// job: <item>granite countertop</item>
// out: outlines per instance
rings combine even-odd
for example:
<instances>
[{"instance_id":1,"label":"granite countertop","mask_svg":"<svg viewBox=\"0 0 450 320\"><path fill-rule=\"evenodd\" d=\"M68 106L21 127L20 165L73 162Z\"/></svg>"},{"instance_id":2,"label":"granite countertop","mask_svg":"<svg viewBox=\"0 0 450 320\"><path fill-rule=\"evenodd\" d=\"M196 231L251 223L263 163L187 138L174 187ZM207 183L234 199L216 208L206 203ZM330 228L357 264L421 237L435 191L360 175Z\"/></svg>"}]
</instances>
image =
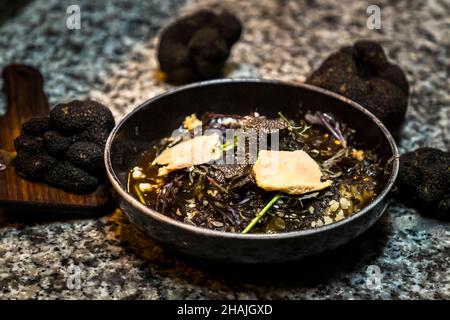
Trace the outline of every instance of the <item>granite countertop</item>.
<instances>
[{"instance_id":1,"label":"granite countertop","mask_svg":"<svg viewBox=\"0 0 450 320\"><path fill-rule=\"evenodd\" d=\"M391 59L401 65L406 71L412 90L402 141L399 146L401 153L422 146L431 146L450 149L450 102L448 70L450 46L448 13L450 9L448 1L378 1L381 11L381 30L369 30L366 26L368 1L287 1L153 0L132 2L116 0L107 2L79 0L82 24L80 30L69 30L65 28L66 10L71 1L33 1L20 14L0 24L0 68L13 61L37 66L44 75L46 91L52 104L64 100L90 98L96 99L111 107L117 119L145 100L172 87L157 80L155 53L156 36L160 27L181 14L210 5L225 7L235 12L246 25L242 40L234 47L228 68L230 77L260 77L299 82L331 52L358 39L374 39L382 43ZM450 298L450 223L427 218L393 200L380 222L355 241L328 254L283 266L257 268L230 268L184 259L164 249L135 229L120 210L99 217L79 218L60 215L30 214L15 215L0 213L0 298L37 298L41 299L70 298L221 299L272 298L295 299L302 298L333 299L362 298Z\"/></svg>"}]
</instances>

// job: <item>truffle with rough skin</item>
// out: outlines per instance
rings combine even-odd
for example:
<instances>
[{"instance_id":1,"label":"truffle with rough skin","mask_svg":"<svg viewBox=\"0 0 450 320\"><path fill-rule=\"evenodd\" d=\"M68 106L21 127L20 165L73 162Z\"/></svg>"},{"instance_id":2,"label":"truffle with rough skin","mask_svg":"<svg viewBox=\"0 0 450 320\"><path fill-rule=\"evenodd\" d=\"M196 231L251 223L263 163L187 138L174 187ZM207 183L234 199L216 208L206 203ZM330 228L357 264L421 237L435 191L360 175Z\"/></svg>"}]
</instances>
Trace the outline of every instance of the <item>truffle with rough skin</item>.
<instances>
[{"instance_id":1,"label":"truffle with rough skin","mask_svg":"<svg viewBox=\"0 0 450 320\"><path fill-rule=\"evenodd\" d=\"M90 126L81 132L71 137L72 142L83 141L93 142L94 143L102 147L106 146L105 145L111 129L106 128L98 124L95 123Z\"/></svg>"},{"instance_id":2,"label":"truffle with rough skin","mask_svg":"<svg viewBox=\"0 0 450 320\"><path fill-rule=\"evenodd\" d=\"M53 128L57 128L59 131L71 134L78 133L95 123L111 131L115 124L113 116L111 112L108 108L97 102L93 101L80 101L76 100L68 103L57 104L50 112L50 123Z\"/></svg>"},{"instance_id":3,"label":"truffle with rough skin","mask_svg":"<svg viewBox=\"0 0 450 320\"><path fill-rule=\"evenodd\" d=\"M15 149L19 152L23 152L29 154L35 154L44 152L43 142L41 137L34 137L26 135L19 135L14 141Z\"/></svg>"},{"instance_id":4,"label":"truffle with rough skin","mask_svg":"<svg viewBox=\"0 0 450 320\"><path fill-rule=\"evenodd\" d=\"M345 47L332 54L306 79L306 83L318 86L343 95L357 102L370 111L384 123L394 136L398 137L405 115L408 103L409 87L405 74L400 67L389 62L383 49L378 43L370 41L358 41L352 46Z\"/></svg>"},{"instance_id":5,"label":"truffle with rough skin","mask_svg":"<svg viewBox=\"0 0 450 320\"><path fill-rule=\"evenodd\" d=\"M68 162L59 162L58 164L45 173L45 181L51 185L69 191L79 193L86 193L94 191L98 185L98 179L90 175L86 172L79 168L74 166Z\"/></svg>"},{"instance_id":6,"label":"truffle with rough skin","mask_svg":"<svg viewBox=\"0 0 450 320\"><path fill-rule=\"evenodd\" d=\"M406 202L421 210L425 214L449 218L450 216L450 153L432 148L419 148L417 150L403 154L400 158L400 165L397 183L400 197Z\"/></svg>"},{"instance_id":7,"label":"truffle with rough skin","mask_svg":"<svg viewBox=\"0 0 450 320\"><path fill-rule=\"evenodd\" d=\"M71 102L57 105L51 111L49 117L33 118L23 124L21 135L16 138L14 142L17 152L17 156L14 161L17 174L22 177L34 181L43 181L65 190L80 193L92 192L105 176L103 160L103 152L107 137L115 124L113 116L109 109L99 103L92 101L73 101Z\"/></svg>"},{"instance_id":8,"label":"truffle with rough skin","mask_svg":"<svg viewBox=\"0 0 450 320\"><path fill-rule=\"evenodd\" d=\"M99 146L91 142L76 142L69 147L65 155L66 159L71 163L76 166L96 176L100 176L104 173L103 154L103 149Z\"/></svg>"},{"instance_id":9,"label":"truffle with rough skin","mask_svg":"<svg viewBox=\"0 0 450 320\"><path fill-rule=\"evenodd\" d=\"M14 160L14 164L16 169L16 173L20 176L33 181L37 181L42 180L46 172L56 165L58 162L56 159L44 152L32 154L23 151L18 153L17 157Z\"/></svg>"},{"instance_id":10,"label":"truffle with rough skin","mask_svg":"<svg viewBox=\"0 0 450 320\"><path fill-rule=\"evenodd\" d=\"M49 118L47 117L33 117L23 124L22 127L21 131L26 135L33 136L42 136L48 129L49 131Z\"/></svg>"},{"instance_id":11,"label":"truffle with rough skin","mask_svg":"<svg viewBox=\"0 0 450 320\"><path fill-rule=\"evenodd\" d=\"M46 132L43 136L43 142L46 149L47 150L52 154L56 154L56 155L64 153L69 147L71 143L71 141L69 137L63 135L56 131L52 130Z\"/></svg>"},{"instance_id":12,"label":"truffle with rough skin","mask_svg":"<svg viewBox=\"0 0 450 320\"><path fill-rule=\"evenodd\" d=\"M239 39L242 29L241 24L235 16L228 12L217 13L207 10L200 10L200 11L182 18L165 28L160 38L157 56L159 61L161 70L167 74L167 79L169 82L182 83L186 83L204 79L208 79L221 76L226 61L230 54L230 50L234 43Z\"/></svg>"}]
</instances>

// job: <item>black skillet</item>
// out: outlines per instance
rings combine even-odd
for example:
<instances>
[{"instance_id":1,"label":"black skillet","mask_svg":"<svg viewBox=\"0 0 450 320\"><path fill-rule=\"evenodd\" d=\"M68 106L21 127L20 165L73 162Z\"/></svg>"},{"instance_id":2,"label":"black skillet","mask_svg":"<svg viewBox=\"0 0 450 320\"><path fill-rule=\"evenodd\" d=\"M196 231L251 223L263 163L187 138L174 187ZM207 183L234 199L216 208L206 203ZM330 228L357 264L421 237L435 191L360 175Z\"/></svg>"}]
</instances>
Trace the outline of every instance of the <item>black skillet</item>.
<instances>
[{"instance_id":1,"label":"black skillet","mask_svg":"<svg viewBox=\"0 0 450 320\"><path fill-rule=\"evenodd\" d=\"M316 254L333 249L353 239L365 231L377 221L386 209L390 198L389 194L398 172L398 150L391 135L378 119L360 105L340 95L306 84L297 85L267 80L215 80L193 84L170 91L147 101L124 117L109 136L105 151L105 160L108 177L119 205L134 223L148 235L161 243L182 253L204 259L226 262L249 263L276 263L296 260L306 256ZM200 115L205 112L248 114L257 110L262 115L275 117L280 110L288 117L292 117L302 110L330 112L353 128L357 130L359 139L366 148L374 148L378 154L386 163L387 174L382 191L368 206L352 216L335 223L309 230L275 234L242 234L219 232L190 225L174 220L143 205L126 190L128 170L132 167L138 154L147 148L150 142L171 134L179 125L186 115L193 113Z\"/></svg>"}]
</instances>

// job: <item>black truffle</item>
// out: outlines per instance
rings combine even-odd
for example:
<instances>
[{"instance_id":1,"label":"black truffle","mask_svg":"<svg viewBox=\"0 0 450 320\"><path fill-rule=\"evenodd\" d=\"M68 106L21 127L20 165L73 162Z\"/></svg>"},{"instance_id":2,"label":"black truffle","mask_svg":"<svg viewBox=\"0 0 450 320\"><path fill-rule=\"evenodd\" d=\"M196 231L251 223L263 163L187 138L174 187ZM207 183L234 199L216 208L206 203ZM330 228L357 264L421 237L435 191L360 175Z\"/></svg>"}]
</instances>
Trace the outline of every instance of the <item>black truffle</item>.
<instances>
[{"instance_id":1,"label":"black truffle","mask_svg":"<svg viewBox=\"0 0 450 320\"><path fill-rule=\"evenodd\" d=\"M89 142L76 142L70 146L65 155L67 160L74 165L96 176L102 176L104 171L103 156L103 149L96 144Z\"/></svg>"},{"instance_id":2,"label":"black truffle","mask_svg":"<svg viewBox=\"0 0 450 320\"><path fill-rule=\"evenodd\" d=\"M74 166L67 162L60 162L54 167L48 171L45 175L45 181L51 185L63 189L67 191L79 193L86 193L94 191L97 188L98 182L97 178L93 177L83 170Z\"/></svg>"},{"instance_id":3,"label":"black truffle","mask_svg":"<svg viewBox=\"0 0 450 320\"><path fill-rule=\"evenodd\" d=\"M230 46L230 47L236 42L237 42L241 34L242 30L241 24L239 20L232 14L229 12L225 11L220 14L216 15L216 16L213 22L213 27L219 31Z\"/></svg>"},{"instance_id":4,"label":"black truffle","mask_svg":"<svg viewBox=\"0 0 450 320\"><path fill-rule=\"evenodd\" d=\"M43 181L65 190L80 193L94 191L100 180L105 179L105 173L103 161L103 151L108 136L115 124L113 116L109 109L99 103L92 101L74 101L57 105L51 111L49 117L33 118L23 124L21 134L14 141L17 152L15 163L17 174L24 178L34 181Z\"/></svg>"},{"instance_id":5,"label":"black truffle","mask_svg":"<svg viewBox=\"0 0 450 320\"><path fill-rule=\"evenodd\" d=\"M47 117L33 117L23 124L22 123L22 127L21 132L26 135L35 136L42 136L49 128L49 118Z\"/></svg>"},{"instance_id":6,"label":"black truffle","mask_svg":"<svg viewBox=\"0 0 450 320\"><path fill-rule=\"evenodd\" d=\"M15 167L16 169L16 173L20 176L33 181L38 181L43 179L45 173L57 164L57 160L44 152L41 153L31 154L22 151L18 153L17 157L14 160Z\"/></svg>"},{"instance_id":7,"label":"black truffle","mask_svg":"<svg viewBox=\"0 0 450 320\"><path fill-rule=\"evenodd\" d=\"M189 48L198 73L204 78L208 79L220 75L223 69L226 60L230 53L229 46L225 39L221 35L219 31L213 28L207 27L199 30L193 35L188 44L188 48Z\"/></svg>"},{"instance_id":8,"label":"black truffle","mask_svg":"<svg viewBox=\"0 0 450 320\"><path fill-rule=\"evenodd\" d=\"M36 154L44 152L43 141L41 137L36 137L25 135L19 135L14 141L15 149L19 152L23 152L31 155L32 154Z\"/></svg>"},{"instance_id":9,"label":"black truffle","mask_svg":"<svg viewBox=\"0 0 450 320\"><path fill-rule=\"evenodd\" d=\"M397 181L397 185L401 199L419 209L425 214L449 218L450 216L450 153L432 148L421 148L411 152L404 154L400 157L400 167Z\"/></svg>"},{"instance_id":10,"label":"black truffle","mask_svg":"<svg viewBox=\"0 0 450 320\"><path fill-rule=\"evenodd\" d=\"M343 95L357 102L370 111L382 121L394 136L398 137L405 115L408 103L409 87L405 74L400 67L389 62L383 49L378 43L370 41L358 41L353 46L345 47L329 56L318 69L307 78L306 83L315 85Z\"/></svg>"},{"instance_id":11,"label":"black truffle","mask_svg":"<svg viewBox=\"0 0 450 320\"><path fill-rule=\"evenodd\" d=\"M68 137L63 135L56 131L52 130L46 132L43 136L43 143L46 149L47 150L52 154L58 155L64 153L69 147L71 143L71 139Z\"/></svg>"},{"instance_id":12,"label":"black truffle","mask_svg":"<svg viewBox=\"0 0 450 320\"><path fill-rule=\"evenodd\" d=\"M84 130L80 133L72 136L71 139L72 142L85 141L92 142L98 145L103 148L104 148L105 145L108 137L111 130L103 127L103 126L94 123L94 124L90 126Z\"/></svg>"},{"instance_id":13,"label":"black truffle","mask_svg":"<svg viewBox=\"0 0 450 320\"><path fill-rule=\"evenodd\" d=\"M111 112L108 108L97 102L93 101L80 101L76 100L70 102L56 105L50 112L50 124L59 131L71 134L78 133L95 123L109 130L111 130L115 125L113 116Z\"/></svg>"},{"instance_id":14,"label":"black truffle","mask_svg":"<svg viewBox=\"0 0 450 320\"><path fill-rule=\"evenodd\" d=\"M224 12L217 14L211 11L206 10L202 10L180 19L166 28L161 35L158 51L158 58L161 70L167 74L167 79L169 82L184 83L217 77L222 75L224 65L230 54L230 50L233 44L239 39L242 29L241 24L235 16L228 12Z\"/></svg>"}]
</instances>

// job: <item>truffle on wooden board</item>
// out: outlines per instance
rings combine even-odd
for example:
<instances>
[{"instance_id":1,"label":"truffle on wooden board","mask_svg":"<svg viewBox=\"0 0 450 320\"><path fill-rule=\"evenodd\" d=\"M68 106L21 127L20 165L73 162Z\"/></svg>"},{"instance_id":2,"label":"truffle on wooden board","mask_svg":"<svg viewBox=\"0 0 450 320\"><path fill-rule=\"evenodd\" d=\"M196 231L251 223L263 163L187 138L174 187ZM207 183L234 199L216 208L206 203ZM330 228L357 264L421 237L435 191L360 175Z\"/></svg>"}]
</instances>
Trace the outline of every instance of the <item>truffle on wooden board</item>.
<instances>
[{"instance_id":1,"label":"truffle on wooden board","mask_svg":"<svg viewBox=\"0 0 450 320\"><path fill-rule=\"evenodd\" d=\"M91 124L96 123L105 128L111 130L114 126L114 119L109 109L98 102L92 101L80 101L76 100L68 103L57 104L50 112L50 125L60 131L68 133L78 133L90 126Z\"/></svg>"},{"instance_id":2,"label":"truffle on wooden board","mask_svg":"<svg viewBox=\"0 0 450 320\"><path fill-rule=\"evenodd\" d=\"M60 162L45 173L45 181L50 184L63 189L71 192L82 193L86 193L94 191L98 187L98 182L97 178L93 177L83 170L67 162Z\"/></svg>"},{"instance_id":3,"label":"truffle on wooden board","mask_svg":"<svg viewBox=\"0 0 450 320\"><path fill-rule=\"evenodd\" d=\"M30 154L22 151L18 153L17 157L14 160L14 164L16 169L16 173L20 176L33 181L37 181L42 180L46 172L56 165L58 162L56 159L44 152L34 154Z\"/></svg>"},{"instance_id":4,"label":"truffle on wooden board","mask_svg":"<svg viewBox=\"0 0 450 320\"><path fill-rule=\"evenodd\" d=\"M46 149L47 150L52 154L60 154L65 152L69 147L71 143L71 141L69 137L65 136L54 130L50 130L46 132L45 132L43 136L43 142Z\"/></svg>"},{"instance_id":5,"label":"truffle on wooden board","mask_svg":"<svg viewBox=\"0 0 450 320\"><path fill-rule=\"evenodd\" d=\"M99 146L91 142L76 142L70 146L65 155L66 159L74 165L86 171L95 176L102 176L104 171L103 154L103 149Z\"/></svg>"},{"instance_id":6,"label":"truffle on wooden board","mask_svg":"<svg viewBox=\"0 0 450 320\"><path fill-rule=\"evenodd\" d=\"M52 109L48 117L33 118L23 124L21 135L15 139L15 147L17 151L17 156L15 160L16 173L22 177L34 181L43 181L65 190L79 193L90 192L96 189L100 179L104 178L103 152L107 137L115 124L113 116L108 108L95 101L74 101L66 103L59 104Z\"/></svg>"},{"instance_id":7,"label":"truffle on wooden board","mask_svg":"<svg viewBox=\"0 0 450 320\"><path fill-rule=\"evenodd\" d=\"M44 150L43 141L41 137L36 137L25 135L19 135L14 141L14 143L16 151L20 152L24 152L28 154L33 154L42 153Z\"/></svg>"},{"instance_id":8,"label":"truffle on wooden board","mask_svg":"<svg viewBox=\"0 0 450 320\"><path fill-rule=\"evenodd\" d=\"M21 129L24 134L32 136L40 136L49 129L49 118L47 117L33 117L23 124Z\"/></svg>"}]
</instances>

